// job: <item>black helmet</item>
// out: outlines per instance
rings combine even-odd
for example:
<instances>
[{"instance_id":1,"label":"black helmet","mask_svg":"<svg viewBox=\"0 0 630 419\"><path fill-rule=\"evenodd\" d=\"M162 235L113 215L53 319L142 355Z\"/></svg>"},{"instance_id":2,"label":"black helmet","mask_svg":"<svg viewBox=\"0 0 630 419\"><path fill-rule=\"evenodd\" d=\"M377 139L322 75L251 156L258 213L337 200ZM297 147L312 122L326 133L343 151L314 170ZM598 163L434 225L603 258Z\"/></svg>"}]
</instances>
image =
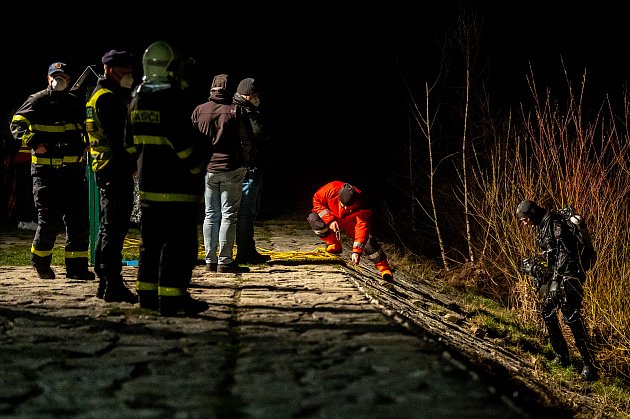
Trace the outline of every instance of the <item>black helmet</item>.
<instances>
[{"instance_id":1,"label":"black helmet","mask_svg":"<svg viewBox=\"0 0 630 419\"><path fill-rule=\"evenodd\" d=\"M517 208L516 213L518 220L521 221L526 218L531 219L536 225L539 224L546 211L542 208L535 202L530 200L525 200L520 202Z\"/></svg>"}]
</instances>

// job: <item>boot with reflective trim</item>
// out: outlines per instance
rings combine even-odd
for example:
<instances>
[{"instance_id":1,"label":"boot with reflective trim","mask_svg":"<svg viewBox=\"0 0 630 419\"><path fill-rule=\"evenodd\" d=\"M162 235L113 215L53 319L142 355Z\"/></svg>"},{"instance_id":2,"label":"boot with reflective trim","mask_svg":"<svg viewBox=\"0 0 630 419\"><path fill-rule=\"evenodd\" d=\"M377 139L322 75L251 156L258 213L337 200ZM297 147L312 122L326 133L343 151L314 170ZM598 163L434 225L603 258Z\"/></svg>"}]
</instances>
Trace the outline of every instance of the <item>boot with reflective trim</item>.
<instances>
[{"instance_id":1,"label":"boot with reflective trim","mask_svg":"<svg viewBox=\"0 0 630 419\"><path fill-rule=\"evenodd\" d=\"M393 275L390 267L387 260L383 260L383 261L375 263L375 265L374 265L380 273L383 280L386 281L392 281L393 279Z\"/></svg>"},{"instance_id":2,"label":"boot with reflective trim","mask_svg":"<svg viewBox=\"0 0 630 419\"><path fill-rule=\"evenodd\" d=\"M328 245L325 250L329 253L334 254L338 254L342 252L342 246L340 242L337 238L334 233L332 233L324 237L321 237L321 240L328 244Z\"/></svg>"}]
</instances>

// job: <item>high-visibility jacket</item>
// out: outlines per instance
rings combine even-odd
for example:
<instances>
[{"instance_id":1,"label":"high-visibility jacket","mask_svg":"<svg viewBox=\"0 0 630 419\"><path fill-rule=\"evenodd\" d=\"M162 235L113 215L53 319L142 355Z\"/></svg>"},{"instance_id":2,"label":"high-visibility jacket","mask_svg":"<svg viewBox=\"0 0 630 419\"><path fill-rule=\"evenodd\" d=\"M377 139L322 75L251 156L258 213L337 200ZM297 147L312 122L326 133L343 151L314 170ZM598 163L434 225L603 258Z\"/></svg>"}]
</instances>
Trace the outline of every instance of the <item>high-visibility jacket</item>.
<instances>
[{"instance_id":1,"label":"high-visibility jacket","mask_svg":"<svg viewBox=\"0 0 630 419\"><path fill-rule=\"evenodd\" d=\"M47 166L60 167L66 165L79 163L83 162L87 144L83 134L84 110L78 98L71 93L55 91L49 87L30 96L15 113L10 124L11 133L16 140L20 141L22 146L28 147L32 150L36 150L41 143L47 147L45 153L32 154L31 161L34 166Z\"/></svg>"},{"instance_id":2,"label":"high-visibility jacket","mask_svg":"<svg viewBox=\"0 0 630 419\"><path fill-rule=\"evenodd\" d=\"M139 189L139 198L141 202L158 202L167 203L190 202L201 203L203 199L205 167L207 157L206 140L193 129L190 117L192 110L182 93L175 87L163 89L154 89L149 85L141 84L133 95L129 108L129 125L125 134L125 144L128 152L137 158Z\"/></svg>"},{"instance_id":3,"label":"high-visibility jacket","mask_svg":"<svg viewBox=\"0 0 630 419\"><path fill-rule=\"evenodd\" d=\"M332 181L318 189L313 196L313 212L317 213L327 225L336 220L341 228L353 237L353 252L358 253L362 253L369 236L372 215L373 211L369 208L365 208L365 201L362 196L362 192L354 186L356 199L352 205L345 208L340 204L339 193L345 183L341 181Z\"/></svg>"}]
</instances>

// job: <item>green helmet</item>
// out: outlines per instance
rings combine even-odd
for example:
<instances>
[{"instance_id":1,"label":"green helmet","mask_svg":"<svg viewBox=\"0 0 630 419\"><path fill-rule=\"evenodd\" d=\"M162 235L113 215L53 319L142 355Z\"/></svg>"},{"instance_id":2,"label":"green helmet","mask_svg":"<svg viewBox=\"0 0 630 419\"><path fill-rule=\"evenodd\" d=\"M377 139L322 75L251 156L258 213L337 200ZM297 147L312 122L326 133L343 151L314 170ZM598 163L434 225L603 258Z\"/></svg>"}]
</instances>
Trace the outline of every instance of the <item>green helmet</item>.
<instances>
[{"instance_id":1,"label":"green helmet","mask_svg":"<svg viewBox=\"0 0 630 419\"><path fill-rule=\"evenodd\" d=\"M144 73L143 80L150 82L169 82L169 67L175 58L175 53L170 45L163 41L158 41L151 44L144 52L142 60L143 70Z\"/></svg>"},{"instance_id":2,"label":"green helmet","mask_svg":"<svg viewBox=\"0 0 630 419\"><path fill-rule=\"evenodd\" d=\"M168 83L177 82L181 87L185 87L187 84L185 80L187 69L194 64L194 59L181 56L178 50L168 43L164 41L157 41L148 46L143 55L142 61L144 74L143 81L150 83Z\"/></svg>"}]
</instances>

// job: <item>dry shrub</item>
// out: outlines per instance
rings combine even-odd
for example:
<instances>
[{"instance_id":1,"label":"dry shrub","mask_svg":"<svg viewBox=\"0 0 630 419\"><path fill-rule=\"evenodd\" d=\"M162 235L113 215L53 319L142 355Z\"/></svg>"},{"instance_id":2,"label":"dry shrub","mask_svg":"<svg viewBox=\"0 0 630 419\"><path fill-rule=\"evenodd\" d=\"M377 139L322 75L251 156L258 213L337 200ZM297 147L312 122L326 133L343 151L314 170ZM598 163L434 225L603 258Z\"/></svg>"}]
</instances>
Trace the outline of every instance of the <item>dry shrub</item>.
<instances>
[{"instance_id":1,"label":"dry shrub","mask_svg":"<svg viewBox=\"0 0 630 419\"><path fill-rule=\"evenodd\" d=\"M513 123L511 118L488 132L489 146L487 155L476 156L477 166L473 169L474 191L470 197L475 226L474 246L478 259L480 254L488 271L499 272L503 281L496 286L508 288L508 303L519 310L522 321L530 321L537 316L537 298L527 279L520 272L521 259L539 253L533 232L519 225L515 216L515 207L522 199L533 199L546 208L558 208L571 205L583 215L589 226L599 258L586 283L583 312L588 326L598 338L600 359L605 360L610 371L627 376L630 356L630 307L628 293L630 286L630 250L627 245L630 240L630 210L628 206L630 194L628 127L630 102L626 93L622 114L618 117L608 101L589 121L584 120L582 104L583 89L576 97L568 81L569 100L563 106L554 100L549 90L541 98L532 75L529 79L533 100L532 110L521 109L519 123ZM463 268L461 277L475 272L476 266Z\"/></svg>"}]
</instances>

